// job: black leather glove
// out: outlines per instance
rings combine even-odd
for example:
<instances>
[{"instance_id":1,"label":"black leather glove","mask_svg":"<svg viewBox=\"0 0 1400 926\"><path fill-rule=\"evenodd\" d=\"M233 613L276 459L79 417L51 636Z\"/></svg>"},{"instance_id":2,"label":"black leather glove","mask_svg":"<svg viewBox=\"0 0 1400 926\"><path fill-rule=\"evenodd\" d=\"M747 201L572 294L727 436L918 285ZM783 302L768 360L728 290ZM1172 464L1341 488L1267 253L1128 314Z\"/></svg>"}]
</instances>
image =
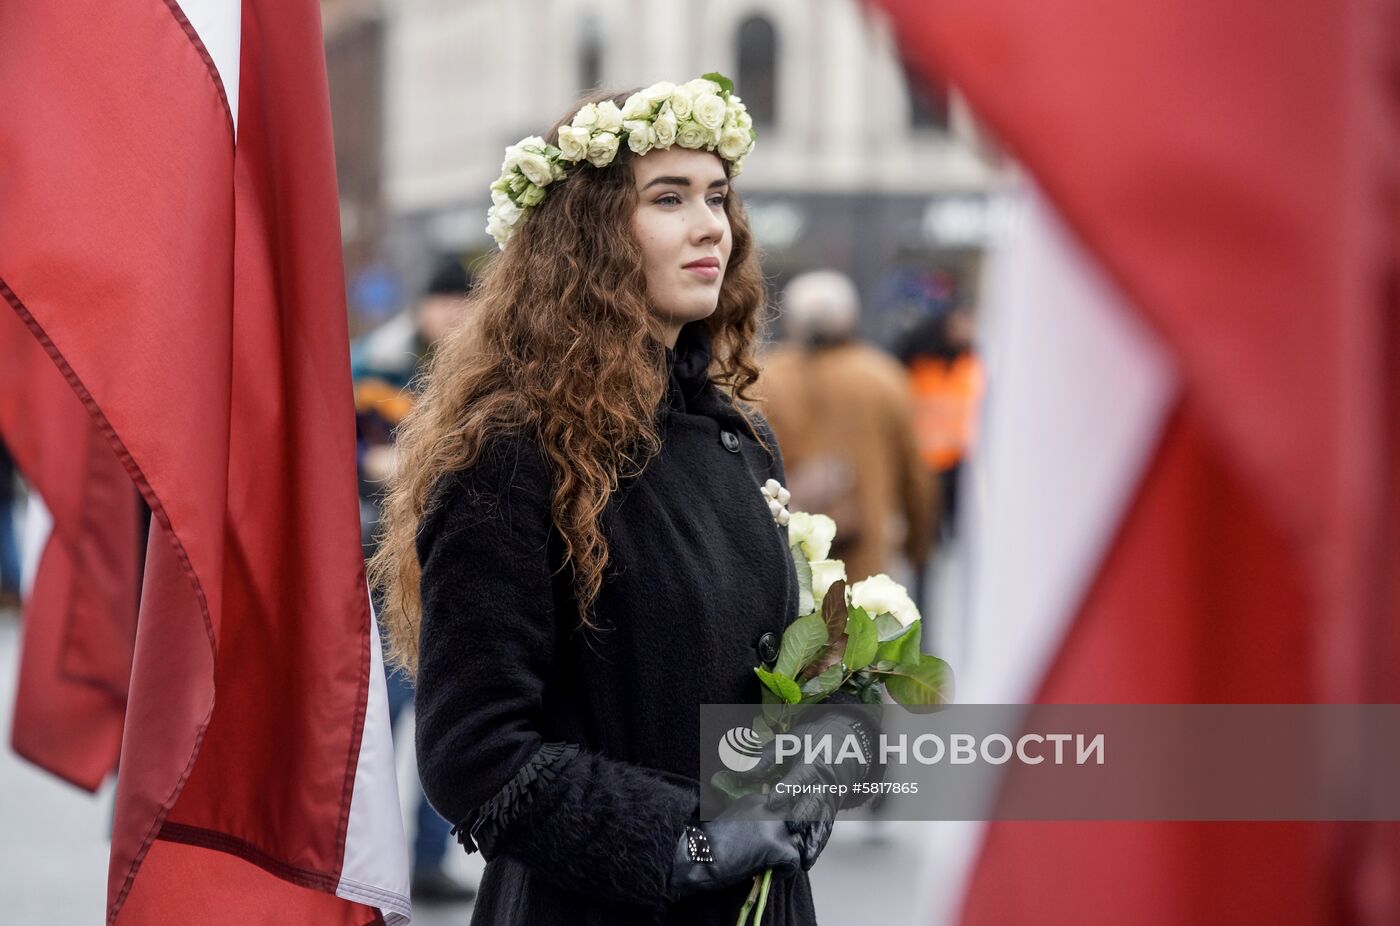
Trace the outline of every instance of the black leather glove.
<instances>
[{"instance_id":1,"label":"black leather glove","mask_svg":"<svg viewBox=\"0 0 1400 926\"><path fill-rule=\"evenodd\" d=\"M668 891L673 899L730 887L771 868L778 879L794 876L804 861L799 846L802 839L790 824L764 807L764 796L755 794L740 798L714 820L689 824L677 843Z\"/></svg>"},{"instance_id":2,"label":"black leather glove","mask_svg":"<svg viewBox=\"0 0 1400 926\"><path fill-rule=\"evenodd\" d=\"M815 744L825 736L831 737L830 762L815 756L811 762L805 761L805 738L803 752L786 759L787 769L769 791L766 803L768 809L782 814L795 825L806 823L815 827L804 833L804 870L809 869L828 838L837 812L844 807L855 807L865 802L869 796L854 791L854 786L879 775L872 775L874 738L867 722L846 712L830 711L812 720L796 724L790 732L801 737L812 737ZM782 769L776 759L776 741L770 741L765 747L756 766L739 777L745 782L770 780L774 769ZM849 735L859 744L860 758L850 755L842 758L842 747Z\"/></svg>"}]
</instances>

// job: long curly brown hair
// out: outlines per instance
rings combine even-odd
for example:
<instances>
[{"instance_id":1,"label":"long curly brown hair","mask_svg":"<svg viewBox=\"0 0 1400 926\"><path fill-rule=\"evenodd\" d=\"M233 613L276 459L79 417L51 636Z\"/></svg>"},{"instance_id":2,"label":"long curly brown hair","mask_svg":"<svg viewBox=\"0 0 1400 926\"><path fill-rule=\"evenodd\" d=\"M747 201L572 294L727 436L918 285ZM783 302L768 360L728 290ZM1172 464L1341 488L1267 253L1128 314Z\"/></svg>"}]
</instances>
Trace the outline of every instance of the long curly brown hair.
<instances>
[{"instance_id":1,"label":"long curly brown hair","mask_svg":"<svg viewBox=\"0 0 1400 926\"><path fill-rule=\"evenodd\" d=\"M637 203L631 163L635 156L623 145L613 163L600 169L584 163L571 168L515 232L507 249L489 259L472 293L472 318L438 345L420 381L421 393L397 433L397 466L389 486L377 551L368 563L371 586L381 591L391 662L417 673L420 622L419 567L414 540L436 484L444 474L472 466L493 435L524 430L536 437L552 471L551 520L563 542L581 622L587 626L610 556L599 518L620 480L638 473L661 447L656 415L665 394L668 374L661 327L646 294L643 256L629 224ZM732 189L725 204L734 243L715 312L706 320L713 342L710 379L737 399L756 401L747 391L760 375L752 353L764 306L763 280L742 205ZM591 94L552 127L547 140L557 145L558 130L582 104L610 99L621 106L631 92ZM744 402L735 402L742 415L752 420Z\"/></svg>"}]
</instances>

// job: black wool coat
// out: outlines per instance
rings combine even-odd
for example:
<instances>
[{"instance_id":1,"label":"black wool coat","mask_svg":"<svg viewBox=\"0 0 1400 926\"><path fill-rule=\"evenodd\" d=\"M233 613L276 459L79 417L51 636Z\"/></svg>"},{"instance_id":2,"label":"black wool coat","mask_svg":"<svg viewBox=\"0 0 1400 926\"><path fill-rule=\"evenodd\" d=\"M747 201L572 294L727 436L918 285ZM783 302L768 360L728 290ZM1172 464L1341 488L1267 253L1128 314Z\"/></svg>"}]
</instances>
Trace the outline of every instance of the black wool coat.
<instances>
[{"instance_id":1,"label":"black wool coat","mask_svg":"<svg viewBox=\"0 0 1400 926\"><path fill-rule=\"evenodd\" d=\"M785 529L777 525L760 490L767 478L784 479L781 457L765 421L758 424L774 453L764 451L730 400L708 380L711 340L704 321L684 325L674 350L667 350L671 378L661 418L662 449L641 474L620 484L601 518L612 556L594 615L599 631L582 630L559 537L550 522L551 473L535 439L523 434L495 440L472 467L443 478L418 534L422 616L416 710L419 775L431 804L457 826L468 852L479 846L488 860L471 921L473 926L627 924L733 924L750 883L672 904L664 898L675 844L698 808L699 705L761 701L754 668L797 611L797 587ZM764 923L795 925L816 923L807 874L773 884Z\"/></svg>"}]
</instances>

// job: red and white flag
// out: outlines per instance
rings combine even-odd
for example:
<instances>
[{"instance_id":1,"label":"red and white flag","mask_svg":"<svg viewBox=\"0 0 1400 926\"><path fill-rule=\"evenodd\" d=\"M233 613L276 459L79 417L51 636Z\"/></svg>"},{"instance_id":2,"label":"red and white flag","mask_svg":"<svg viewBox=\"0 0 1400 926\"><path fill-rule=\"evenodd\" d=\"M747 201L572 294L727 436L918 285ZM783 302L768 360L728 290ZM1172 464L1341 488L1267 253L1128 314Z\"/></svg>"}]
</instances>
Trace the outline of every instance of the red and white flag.
<instances>
[{"instance_id":1,"label":"red and white flag","mask_svg":"<svg viewBox=\"0 0 1400 926\"><path fill-rule=\"evenodd\" d=\"M0 305L0 434L34 489L47 503L43 545L24 604L24 631L10 743L17 754L78 787L94 792L115 768L119 753L138 604L140 528L137 491L105 436L54 363L17 314Z\"/></svg>"},{"instance_id":2,"label":"red and white flag","mask_svg":"<svg viewBox=\"0 0 1400 926\"><path fill-rule=\"evenodd\" d=\"M991 282L992 374L976 494L987 501L977 527L967 651L953 655L962 701L1002 703L1396 703L1400 694L1400 296L1400 90L1400 5L1392 0L1105 3L1092 0L881 0L915 69L949 79L1028 171L1032 187ZM1400 834L1392 824L1003 822L965 829L970 876L955 896L961 923L1372 924L1400 922Z\"/></svg>"},{"instance_id":3,"label":"red and white flag","mask_svg":"<svg viewBox=\"0 0 1400 926\"><path fill-rule=\"evenodd\" d=\"M122 734L109 884L109 924L402 923L409 917L407 856L398 804L377 633L369 609L361 559L354 467L354 439L336 185L319 8L312 0L146 0L114 5L93 0L5 0L0 18L0 293L83 405L153 512Z\"/></svg>"}]
</instances>

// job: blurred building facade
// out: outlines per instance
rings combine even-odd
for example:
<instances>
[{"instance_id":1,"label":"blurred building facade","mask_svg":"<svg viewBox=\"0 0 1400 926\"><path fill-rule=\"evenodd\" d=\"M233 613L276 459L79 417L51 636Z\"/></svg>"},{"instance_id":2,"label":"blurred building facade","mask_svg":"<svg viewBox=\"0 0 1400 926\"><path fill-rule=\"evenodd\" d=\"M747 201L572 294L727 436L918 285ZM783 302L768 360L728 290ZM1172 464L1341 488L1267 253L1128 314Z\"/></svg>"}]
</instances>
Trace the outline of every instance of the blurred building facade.
<instances>
[{"instance_id":1,"label":"blurred building facade","mask_svg":"<svg viewBox=\"0 0 1400 926\"><path fill-rule=\"evenodd\" d=\"M982 246L1000 218L998 191L1006 173L981 143L956 96L913 92L887 22L861 0L459 0L327 0L323 4L353 308L372 315L363 303L388 298L381 278L386 268L409 285L426 274L431 252L487 253L495 245L484 232L488 185L498 174L503 148L524 136L542 133L587 88L633 88L664 79L684 80L715 69L731 76L755 119L760 141L736 186L745 199L769 276L777 284L805 269L828 265L852 274L865 297L867 334L883 337L921 289L916 277L938 267L970 279Z\"/></svg>"}]
</instances>

